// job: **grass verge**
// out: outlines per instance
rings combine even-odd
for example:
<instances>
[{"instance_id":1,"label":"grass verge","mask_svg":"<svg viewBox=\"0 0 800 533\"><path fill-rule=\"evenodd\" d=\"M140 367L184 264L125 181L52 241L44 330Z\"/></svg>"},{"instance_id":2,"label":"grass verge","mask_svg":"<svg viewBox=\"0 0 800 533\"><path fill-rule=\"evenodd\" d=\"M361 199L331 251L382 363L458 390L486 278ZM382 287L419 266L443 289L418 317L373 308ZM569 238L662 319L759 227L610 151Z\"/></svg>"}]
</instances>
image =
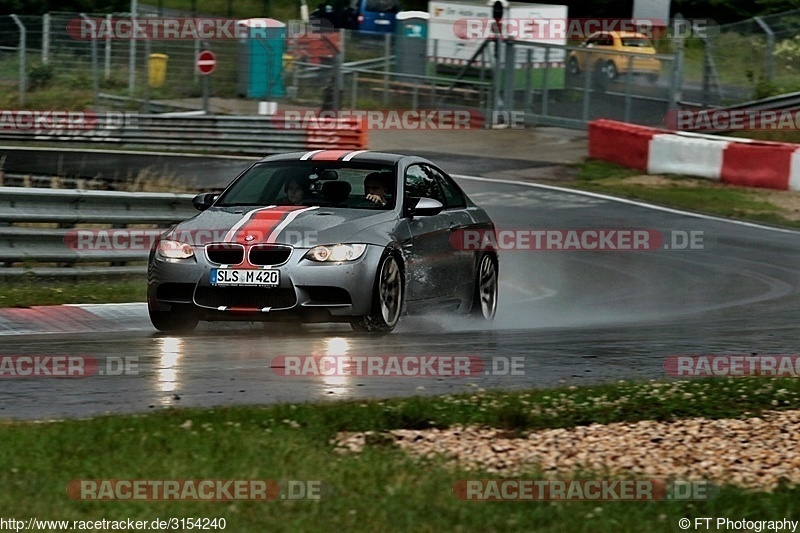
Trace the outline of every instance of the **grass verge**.
<instances>
[{"instance_id":1,"label":"grass verge","mask_svg":"<svg viewBox=\"0 0 800 533\"><path fill-rule=\"evenodd\" d=\"M570 187L624 197L638 199L661 205L725 217L796 228L800 228L800 195L794 202L794 208L790 200L795 193L754 188L735 187L703 179L680 176L671 176L667 178L647 177L642 178L643 172L603 161L591 160L577 165L578 174L575 180L564 184Z\"/></svg>"},{"instance_id":2,"label":"grass verge","mask_svg":"<svg viewBox=\"0 0 800 533\"><path fill-rule=\"evenodd\" d=\"M310 404L175 410L149 414L44 423L5 422L0 447L0 484L8 490L0 491L0 506L10 516L65 520L123 519L146 520L187 517L225 518L230 531L276 530L281 531L307 531L333 527L356 531L639 531L643 530L676 531L679 518L720 517L775 520L797 516L796 503L800 490L785 486L772 493L752 492L726 485L711 501L679 502L465 502L453 496L453 484L460 479L500 478L496 473L466 472L440 458L413 459L389 443L378 440L356 456L334 452L332 439L338 431L381 430L467 424L482 424L517 431L601 422L700 416L712 418L756 416L765 410L796 406L800 393L800 382L793 379L748 378L744 379L654 383L624 383L616 385L519 392L485 392L429 398L418 397L379 401L355 401L322 405ZM333 494L323 501L219 502L82 501L69 499L65 490L70 481L80 479L242 479L323 480L333 487ZM524 479L541 479L541 474L533 469Z\"/></svg>"},{"instance_id":3,"label":"grass verge","mask_svg":"<svg viewBox=\"0 0 800 533\"><path fill-rule=\"evenodd\" d=\"M142 302L146 301L146 280L144 276L131 276L94 280L90 280L38 279L32 276L22 276L22 278L9 278L0 283L0 307L26 307L40 305L52 305L76 303L111 303Z\"/></svg>"}]
</instances>

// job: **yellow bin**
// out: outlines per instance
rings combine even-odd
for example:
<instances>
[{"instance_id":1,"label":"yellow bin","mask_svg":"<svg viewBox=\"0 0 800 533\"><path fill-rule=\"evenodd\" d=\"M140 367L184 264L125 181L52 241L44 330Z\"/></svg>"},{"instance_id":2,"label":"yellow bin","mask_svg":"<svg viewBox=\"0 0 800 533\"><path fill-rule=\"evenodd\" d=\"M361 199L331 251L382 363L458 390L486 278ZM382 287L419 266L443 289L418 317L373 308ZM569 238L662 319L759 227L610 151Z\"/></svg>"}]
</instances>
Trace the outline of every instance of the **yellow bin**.
<instances>
[{"instance_id":1,"label":"yellow bin","mask_svg":"<svg viewBox=\"0 0 800 533\"><path fill-rule=\"evenodd\" d=\"M161 87L165 81L168 57L166 54L154 53L149 56L148 73L149 71L149 86L153 88Z\"/></svg>"}]
</instances>

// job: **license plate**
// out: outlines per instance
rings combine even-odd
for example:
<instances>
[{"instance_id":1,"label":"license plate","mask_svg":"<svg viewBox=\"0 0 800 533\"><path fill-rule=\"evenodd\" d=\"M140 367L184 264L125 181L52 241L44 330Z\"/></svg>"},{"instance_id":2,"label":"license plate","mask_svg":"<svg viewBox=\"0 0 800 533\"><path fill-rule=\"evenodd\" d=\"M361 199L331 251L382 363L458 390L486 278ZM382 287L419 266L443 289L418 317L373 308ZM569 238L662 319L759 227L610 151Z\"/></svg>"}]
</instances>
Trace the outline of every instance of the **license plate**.
<instances>
[{"instance_id":1,"label":"license plate","mask_svg":"<svg viewBox=\"0 0 800 533\"><path fill-rule=\"evenodd\" d=\"M216 286L254 286L273 287L279 285L280 277L280 271L273 269L266 270L246 269L212 269L210 272L210 284Z\"/></svg>"},{"instance_id":2,"label":"license plate","mask_svg":"<svg viewBox=\"0 0 800 533\"><path fill-rule=\"evenodd\" d=\"M386 25L390 24L390 21L388 20L378 19L374 22L378 25Z\"/></svg>"}]
</instances>

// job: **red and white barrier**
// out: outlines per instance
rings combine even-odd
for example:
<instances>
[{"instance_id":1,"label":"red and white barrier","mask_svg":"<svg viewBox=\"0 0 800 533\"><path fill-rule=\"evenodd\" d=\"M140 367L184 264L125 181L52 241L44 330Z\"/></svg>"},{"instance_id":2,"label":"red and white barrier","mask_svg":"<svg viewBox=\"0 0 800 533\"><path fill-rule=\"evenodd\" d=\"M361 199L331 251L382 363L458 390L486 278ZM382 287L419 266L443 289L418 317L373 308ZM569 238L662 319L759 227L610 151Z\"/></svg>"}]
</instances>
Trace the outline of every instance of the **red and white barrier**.
<instances>
[{"instance_id":1,"label":"red and white barrier","mask_svg":"<svg viewBox=\"0 0 800 533\"><path fill-rule=\"evenodd\" d=\"M589 157L608 161L656 174L678 174L702 177L735 185L783 190L800 190L800 145L786 143L766 142L670 131L602 119L591 122L589 126Z\"/></svg>"}]
</instances>

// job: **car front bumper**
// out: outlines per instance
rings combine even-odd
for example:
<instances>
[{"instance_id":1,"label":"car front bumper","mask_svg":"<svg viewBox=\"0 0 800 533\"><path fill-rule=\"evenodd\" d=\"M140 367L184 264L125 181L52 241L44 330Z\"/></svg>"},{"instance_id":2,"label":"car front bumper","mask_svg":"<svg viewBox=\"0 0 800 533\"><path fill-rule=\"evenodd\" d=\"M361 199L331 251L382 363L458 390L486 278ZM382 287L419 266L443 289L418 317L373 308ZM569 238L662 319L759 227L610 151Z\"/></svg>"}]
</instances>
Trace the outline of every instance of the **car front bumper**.
<instances>
[{"instance_id":1,"label":"car front bumper","mask_svg":"<svg viewBox=\"0 0 800 533\"><path fill-rule=\"evenodd\" d=\"M169 311L176 306L192 308L199 312L202 320L270 320L345 321L350 318L366 315L370 310L376 273L384 247L369 244L363 255L355 261L341 262L316 262L303 258L309 248L295 248L284 264L267 268L280 270L280 281L277 287L232 286L228 287L212 286L209 281L211 270L221 265L209 262L204 250L197 250L193 258L177 260L167 260L154 253L151 257L148 268L148 305L151 311Z\"/></svg>"}]
</instances>

